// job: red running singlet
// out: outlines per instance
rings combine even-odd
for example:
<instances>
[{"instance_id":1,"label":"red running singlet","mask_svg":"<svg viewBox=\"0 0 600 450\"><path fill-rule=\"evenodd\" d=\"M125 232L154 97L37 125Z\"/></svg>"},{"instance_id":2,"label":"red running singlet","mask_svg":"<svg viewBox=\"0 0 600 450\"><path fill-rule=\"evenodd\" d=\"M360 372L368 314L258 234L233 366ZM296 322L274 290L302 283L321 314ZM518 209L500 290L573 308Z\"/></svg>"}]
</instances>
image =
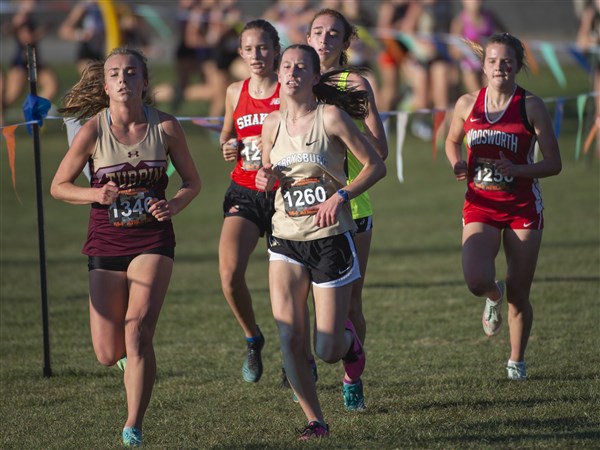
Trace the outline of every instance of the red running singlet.
<instances>
[{"instance_id":1,"label":"red running singlet","mask_svg":"<svg viewBox=\"0 0 600 450\"><path fill-rule=\"evenodd\" d=\"M471 112L464 123L468 156L468 181L465 204L492 213L511 214L523 209L539 214L543 209L540 187L537 179L505 176L495 169L495 161L500 159L500 152L515 164L532 164L534 160L534 148L537 139L533 128L527 118L525 106L526 91L517 85L508 105L498 118L492 121L487 113L486 106L487 88L481 89Z\"/></svg>"},{"instance_id":2,"label":"red running singlet","mask_svg":"<svg viewBox=\"0 0 600 450\"><path fill-rule=\"evenodd\" d=\"M255 183L256 174L262 164L262 155L253 138L261 135L263 122L269 113L280 108L280 100L279 95L280 87L279 82L272 96L264 99L256 99L251 96L248 89L250 79L246 79L243 84L238 103L233 114L234 124L238 139L239 151L236 165L231 173L231 178L236 184L253 190L257 190Z\"/></svg>"}]
</instances>

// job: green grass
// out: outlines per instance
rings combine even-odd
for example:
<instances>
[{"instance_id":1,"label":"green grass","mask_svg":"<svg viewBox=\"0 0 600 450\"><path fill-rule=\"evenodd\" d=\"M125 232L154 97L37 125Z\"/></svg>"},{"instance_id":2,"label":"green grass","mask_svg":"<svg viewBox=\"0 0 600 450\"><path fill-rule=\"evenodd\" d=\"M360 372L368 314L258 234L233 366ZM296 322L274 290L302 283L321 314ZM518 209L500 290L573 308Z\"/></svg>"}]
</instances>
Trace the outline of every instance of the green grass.
<instances>
[{"instance_id":1,"label":"green grass","mask_svg":"<svg viewBox=\"0 0 600 450\"><path fill-rule=\"evenodd\" d=\"M333 436L322 442L297 444L294 430L305 422L300 408L278 384L281 361L276 333L269 306L264 245L260 243L247 273L256 312L267 342L264 352L265 372L260 383L251 386L241 380L244 338L220 291L217 262L222 196L228 184L229 165L225 164L213 139L203 129L185 123L189 144L204 181L203 191L191 206L174 219L178 241L175 270L155 338L159 375L144 425L146 447L151 449L438 448L598 448L600 444L600 351L598 345L600 282L600 163L590 156L574 161L577 122L574 106L568 104L560 142L565 166L561 175L541 181L546 208L546 229L532 292L535 320L527 355L530 380L524 383L507 382L504 370L509 348L507 328L492 340L483 335L480 322L482 302L469 294L463 282L460 264L460 219L464 185L455 182L443 154L433 161L430 145L408 137L405 146L405 183L399 183L395 175L394 136L390 140L389 175L371 190L375 211L375 229L364 298L368 327L368 364L364 379L368 412L356 416L344 412L341 397L341 365L319 364L319 394ZM66 136L57 121L47 121L41 137L53 377L44 379L32 141L21 127L17 132L17 189L21 203L12 190L4 140L0 149L0 277L0 350L1 404L0 447L4 449L76 449L120 448L119 431L127 417L121 371L101 367L94 359L88 322L86 258L79 252L86 234L88 207L59 203L49 196L49 183L66 148ZM528 76L523 83L542 96L570 95L588 91L581 77L559 92L551 78ZM186 105L183 114L203 114L195 105ZM500 277L506 268L501 254L496 261Z\"/></svg>"}]
</instances>

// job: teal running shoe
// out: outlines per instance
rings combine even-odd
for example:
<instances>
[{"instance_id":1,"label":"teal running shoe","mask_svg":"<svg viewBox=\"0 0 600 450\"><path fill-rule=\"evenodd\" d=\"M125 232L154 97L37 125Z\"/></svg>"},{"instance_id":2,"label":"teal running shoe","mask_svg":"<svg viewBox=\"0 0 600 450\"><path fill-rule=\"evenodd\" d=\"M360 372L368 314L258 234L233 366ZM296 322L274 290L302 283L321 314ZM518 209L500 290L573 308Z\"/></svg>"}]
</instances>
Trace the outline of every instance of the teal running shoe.
<instances>
[{"instance_id":1,"label":"teal running shoe","mask_svg":"<svg viewBox=\"0 0 600 450\"><path fill-rule=\"evenodd\" d=\"M122 442L125 447L140 447L142 444L142 431L134 427L124 427L122 434Z\"/></svg>"},{"instance_id":2,"label":"teal running shoe","mask_svg":"<svg viewBox=\"0 0 600 450\"><path fill-rule=\"evenodd\" d=\"M500 292L500 299L496 302L489 299L486 299L485 305L482 317L482 323L485 334L490 337L496 335L500 330L502 323L502 319L501 312L504 293L504 283L501 281L496 281L496 284Z\"/></svg>"},{"instance_id":3,"label":"teal running shoe","mask_svg":"<svg viewBox=\"0 0 600 450\"><path fill-rule=\"evenodd\" d=\"M508 379L513 380L519 381L523 381L527 379L526 367L525 360L520 362L509 362L506 366Z\"/></svg>"},{"instance_id":4,"label":"teal running shoe","mask_svg":"<svg viewBox=\"0 0 600 450\"><path fill-rule=\"evenodd\" d=\"M126 356L122 358L114 365L117 367L117 368L124 372L126 367L127 358Z\"/></svg>"},{"instance_id":5,"label":"teal running shoe","mask_svg":"<svg viewBox=\"0 0 600 450\"><path fill-rule=\"evenodd\" d=\"M259 328L259 338L253 341L247 341L247 350L242 369L243 378L246 382L255 383L259 381L263 372L263 366L261 356L261 352L265 343L265 339Z\"/></svg>"},{"instance_id":6,"label":"teal running shoe","mask_svg":"<svg viewBox=\"0 0 600 450\"><path fill-rule=\"evenodd\" d=\"M363 388L363 384L361 379L357 383L351 384L343 383L343 392L344 404L347 411L352 412L356 411L361 412L367 410L364 401Z\"/></svg>"}]
</instances>

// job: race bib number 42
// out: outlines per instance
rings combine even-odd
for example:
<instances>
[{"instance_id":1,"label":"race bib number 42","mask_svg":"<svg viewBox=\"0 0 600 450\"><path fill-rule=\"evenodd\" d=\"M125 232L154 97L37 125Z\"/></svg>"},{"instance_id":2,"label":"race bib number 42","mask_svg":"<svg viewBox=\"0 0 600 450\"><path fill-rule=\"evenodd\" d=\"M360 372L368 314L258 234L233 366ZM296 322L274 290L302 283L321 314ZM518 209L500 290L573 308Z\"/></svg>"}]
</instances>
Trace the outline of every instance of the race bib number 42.
<instances>
[{"instance_id":1,"label":"race bib number 42","mask_svg":"<svg viewBox=\"0 0 600 450\"><path fill-rule=\"evenodd\" d=\"M474 178L473 182L476 189L492 191L513 191L514 177L502 175L497 169L494 163L488 160L476 160L474 168Z\"/></svg>"},{"instance_id":2,"label":"race bib number 42","mask_svg":"<svg viewBox=\"0 0 600 450\"><path fill-rule=\"evenodd\" d=\"M293 217L311 215L316 213L316 206L324 202L327 198L327 192L322 182L319 178L307 178L295 182L295 183L281 190L287 215Z\"/></svg>"},{"instance_id":3,"label":"race bib number 42","mask_svg":"<svg viewBox=\"0 0 600 450\"><path fill-rule=\"evenodd\" d=\"M152 192L145 188L137 188L120 191L119 195L115 202L110 206L108 211L109 217L109 221L113 226L120 227L133 227L156 220L149 211L149 202L154 196Z\"/></svg>"}]
</instances>

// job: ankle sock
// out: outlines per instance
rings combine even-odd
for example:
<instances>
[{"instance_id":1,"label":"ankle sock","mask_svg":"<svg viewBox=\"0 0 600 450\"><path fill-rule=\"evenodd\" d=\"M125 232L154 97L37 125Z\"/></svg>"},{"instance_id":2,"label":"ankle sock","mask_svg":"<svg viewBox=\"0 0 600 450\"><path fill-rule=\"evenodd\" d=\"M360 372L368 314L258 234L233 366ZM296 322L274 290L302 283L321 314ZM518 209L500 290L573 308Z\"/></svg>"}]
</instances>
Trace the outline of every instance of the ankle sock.
<instances>
[{"instance_id":1,"label":"ankle sock","mask_svg":"<svg viewBox=\"0 0 600 450\"><path fill-rule=\"evenodd\" d=\"M257 343L261 341L263 337L257 325L257 329L259 333L258 335L250 337L251 338L246 337L247 344L248 343Z\"/></svg>"}]
</instances>

